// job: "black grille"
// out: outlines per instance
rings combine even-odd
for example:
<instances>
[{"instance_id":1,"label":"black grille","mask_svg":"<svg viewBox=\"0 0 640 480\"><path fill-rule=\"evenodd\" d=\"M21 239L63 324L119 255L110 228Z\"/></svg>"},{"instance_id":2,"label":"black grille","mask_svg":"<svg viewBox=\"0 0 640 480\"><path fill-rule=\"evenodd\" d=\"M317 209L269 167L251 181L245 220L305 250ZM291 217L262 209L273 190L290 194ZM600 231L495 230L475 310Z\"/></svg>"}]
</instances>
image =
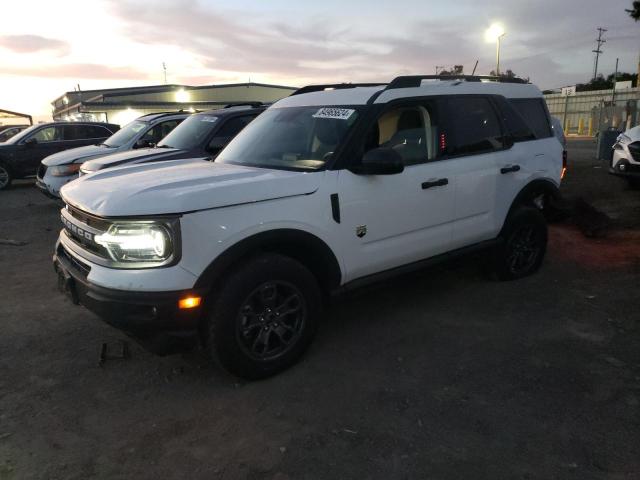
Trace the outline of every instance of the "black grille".
<instances>
[{"instance_id":1,"label":"black grille","mask_svg":"<svg viewBox=\"0 0 640 480\"><path fill-rule=\"evenodd\" d=\"M639 162L640 162L640 142L633 142L635 143L631 143L628 147L634 161Z\"/></svg>"},{"instance_id":2,"label":"black grille","mask_svg":"<svg viewBox=\"0 0 640 480\"><path fill-rule=\"evenodd\" d=\"M111 223L98 217L93 216L79 210L67 204L67 211L75 218L86 225L93 228L103 231L107 231L111 225Z\"/></svg>"},{"instance_id":3,"label":"black grille","mask_svg":"<svg viewBox=\"0 0 640 480\"><path fill-rule=\"evenodd\" d=\"M85 278L87 277L91 270L90 266L78 260L67 252L65 248L61 244L58 250L58 257L62 260L68 264L73 268Z\"/></svg>"},{"instance_id":4,"label":"black grille","mask_svg":"<svg viewBox=\"0 0 640 480\"><path fill-rule=\"evenodd\" d=\"M37 172L37 177L42 179L45 175L47 170L47 166L42 164L40 164L40 165Z\"/></svg>"}]
</instances>

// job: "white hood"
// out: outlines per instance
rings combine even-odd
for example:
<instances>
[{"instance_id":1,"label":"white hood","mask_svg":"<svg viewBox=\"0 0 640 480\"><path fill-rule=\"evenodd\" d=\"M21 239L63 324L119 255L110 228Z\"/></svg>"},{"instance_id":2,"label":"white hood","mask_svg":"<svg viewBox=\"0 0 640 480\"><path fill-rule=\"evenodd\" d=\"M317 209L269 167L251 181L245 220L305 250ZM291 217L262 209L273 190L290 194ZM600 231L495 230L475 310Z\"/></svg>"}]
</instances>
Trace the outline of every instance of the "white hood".
<instances>
[{"instance_id":1,"label":"white hood","mask_svg":"<svg viewBox=\"0 0 640 480\"><path fill-rule=\"evenodd\" d=\"M45 158L42 163L49 167L73 163L81 163L92 158L110 154L118 150L101 145L90 145L66 150L51 155Z\"/></svg>"},{"instance_id":2,"label":"white hood","mask_svg":"<svg viewBox=\"0 0 640 480\"><path fill-rule=\"evenodd\" d=\"M640 126L636 126L622 133L631 139L630 143L635 142L640 140Z\"/></svg>"},{"instance_id":3,"label":"white hood","mask_svg":"<svg viewBox=\"0 0 640 480\"><path fill-rule=\"evenodd\" d=\"M80 178L64 186L61 191L61 196L64 201L86 212L105 217L158 215L187 212L255 202L312 193L317 190L325 172L307 173L248 167L200 160L189 161L178 160L142 164L104 170Z\"/></svg>"}]
</instances>

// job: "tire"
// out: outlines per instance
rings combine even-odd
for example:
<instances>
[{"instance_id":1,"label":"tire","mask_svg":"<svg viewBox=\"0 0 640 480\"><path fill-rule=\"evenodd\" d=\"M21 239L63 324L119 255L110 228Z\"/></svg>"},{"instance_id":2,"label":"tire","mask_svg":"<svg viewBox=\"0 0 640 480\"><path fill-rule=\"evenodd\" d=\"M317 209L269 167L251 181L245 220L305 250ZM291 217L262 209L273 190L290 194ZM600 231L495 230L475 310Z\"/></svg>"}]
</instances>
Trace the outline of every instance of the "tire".
<instances>
[{"instance_id":1,"label":"tire","mask_svg":"<svg viewBox=\"0 0 640 480\"><path fill-rule=\"evenodd\" d=\"M322 305L320 289L314 275L296 260L279 254L262 254L241 264L229 275L225 277L219 288L214 289L211 307L203 325L203 341L208 354L225 369L240 377L253 380L269 377L293 365L301 356L310 344L315 334Z\"/></svg>"},{"instance_id":2,"label":"tire","mask_svg":"<svg viewBox=\"0 0 640 480\"><path fill-rule=\"evenodd\" d=\"M11 185L13 178L10 171L8 167L7 167L2 163L0 163L0 190L8 189Z\"/></svg>"},{"instance_id":3,"label":"tire","mask_svg":"<svg viewBox=\"0 0 640 480\"><path fill-rule=\"evenodd\" d=\"M546 251L548 235L546 222L543 214L537 208L521 206L510 213L499 237L501 242L494 252L493 259L493 271L499 280L515 280L533 274L539 269L543 261Z\"/></svg>"}]
</instances>

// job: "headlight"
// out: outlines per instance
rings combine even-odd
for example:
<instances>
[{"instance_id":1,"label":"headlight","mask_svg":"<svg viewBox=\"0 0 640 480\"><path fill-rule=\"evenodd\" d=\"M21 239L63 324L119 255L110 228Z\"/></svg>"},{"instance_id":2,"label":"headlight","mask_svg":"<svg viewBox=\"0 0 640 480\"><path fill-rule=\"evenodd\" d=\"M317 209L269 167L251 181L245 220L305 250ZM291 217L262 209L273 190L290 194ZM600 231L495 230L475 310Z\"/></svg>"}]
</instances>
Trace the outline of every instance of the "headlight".
<instances>
[{"instance_id":1,"label":"headlight","mask_svg":"<svg viewBox=\"0 0 640 480\"><path fill-rule=\"evenodd\" d=\"M126 224L113 224L106 233L95 236L94 241L104 247L113 261L120 263L162 263L171 258L174 252L174 244L171 235L166 226L152 223L136 223Z\"/></svg>"},{"instance_id":2,"label":"headlight","mask_svg":"<svg viewBox=\"0 0 640 480\"><path fill-rule=\"evenodd\" d=\"M81 164L74 163L72 164L62 165L50 167L48 171L51 175L56 177L73 175L79 171Z\"/></svg>"}]
</instances>

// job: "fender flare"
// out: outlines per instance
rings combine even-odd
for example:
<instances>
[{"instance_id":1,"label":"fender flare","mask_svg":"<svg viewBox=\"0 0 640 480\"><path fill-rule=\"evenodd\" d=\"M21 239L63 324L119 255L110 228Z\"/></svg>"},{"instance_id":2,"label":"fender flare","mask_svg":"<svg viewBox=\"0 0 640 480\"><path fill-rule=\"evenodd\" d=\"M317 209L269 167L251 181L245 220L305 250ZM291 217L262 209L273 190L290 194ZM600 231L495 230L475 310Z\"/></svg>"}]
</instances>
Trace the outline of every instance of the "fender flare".
<instances>
[{"instance_id":1,"label":"fender flare","mask_svg":"<svg viewBox=\"0 0 640 480\"><path fill-rule=\"evenodd\" d=\"M321 239L315 235L302 230L292 229L276 229L255 234L248 237L231 246L215 258L204 270L195 283L194 288L213 288L236 263L256 254L269 252L278 253L289 256L300 262L315 275L321 287L327 292L331 291L340 285L342 274L339 262L330 247Z\"/></svg>"},{"instance_id":2,"label":"fender flare","mask_svg":"<svg viewBox=\"0 0 640 480\"><path fill-rule=\"evenodd\" d=\"M533 206L533 199L542 193L552 201L559 200L560 196L559 187L552 181L548 179L543 179L539 178L532 181L522 188L512 202L504 221L503 228L515 209L520 206L529 204Z\"/></svg>"}]
</instances>

